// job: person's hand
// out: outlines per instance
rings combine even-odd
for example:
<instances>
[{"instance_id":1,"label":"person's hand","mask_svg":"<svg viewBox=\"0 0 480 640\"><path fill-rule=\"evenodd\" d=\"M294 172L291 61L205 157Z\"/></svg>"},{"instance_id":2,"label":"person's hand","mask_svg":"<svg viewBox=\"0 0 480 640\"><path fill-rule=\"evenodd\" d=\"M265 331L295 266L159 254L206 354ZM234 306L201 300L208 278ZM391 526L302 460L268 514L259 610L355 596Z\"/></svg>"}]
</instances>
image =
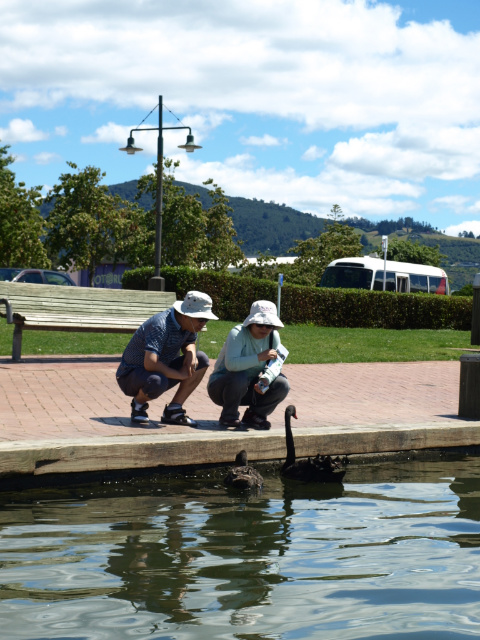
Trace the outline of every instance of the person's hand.
<instances>
[{"instance_id":1,"label":"person's hand","mask_svg":"<svg viewBox=\"0 0 480 640\"><path fill-rule=\"evenodd\" d=\"M184 361L184 363L181 369L180 368L180 373L183 374L182 380L183 379L193 376L194 373L196 369L196 361L188 362Z\"/></svg>"},{"instance_id":2,"label":"person's hand","mask_svg":"<svg viewBox=\"0 0 480 640\"><path fill-rule=\"evenodd\" d=\"M197 362L195 354L191 351L187 350L185 354L183 365L180 371L185 372L185 377L189 377L193 376L197 366Z\"/></svg>"},{"instance_id":3,"label":"person's hand","mask_svg":"<svg viewBox=\"0 0 480 640\"><path fill-rule=\"evenodd\" d=\"M189 369L184 364L181 369L178 370L174 369L170 369L171 373L171 374L167 376L172 379L182 381L186 379L192 375L189 373Z\"/></svg>"},{"instance_id":4,"label":"person's hand","mask_svg":"<svg viewBox=\"0 0 480 640\"><path fill-rule=\"evenodd\" d=\"M265 387L266 385L268 389L268 379L264 377L263 377L259 379L259 380L254 386L254 390L258 393L262 395L266 392ZM260 388L259 383L261 381L263 383L264 387L263 392Z\"/></svg>"},{"instance_id":5,"label":"person's hand","mask_svg":"<svg viewBox=\"0 0 480 640\"><path fill-rule=\"evenodd\" d=\"M258 359L260 362L264 361L273 360L277 358L277 351L274 349L268 349L258 354Z\"/></svg>"}]
</instances>

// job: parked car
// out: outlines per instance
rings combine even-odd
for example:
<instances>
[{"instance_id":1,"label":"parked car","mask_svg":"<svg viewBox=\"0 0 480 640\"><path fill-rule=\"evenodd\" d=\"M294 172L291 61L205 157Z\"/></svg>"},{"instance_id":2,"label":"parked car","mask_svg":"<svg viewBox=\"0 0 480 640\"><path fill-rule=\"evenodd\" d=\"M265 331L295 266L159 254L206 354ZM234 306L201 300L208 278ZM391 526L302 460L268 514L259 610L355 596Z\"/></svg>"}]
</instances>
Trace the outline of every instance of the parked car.
<instances>
[{"instance_id":1,"label":"parked car","mask_svg":"<svg viewBox=\"0 0 480 640\"><path fill-rule=\"evenodd\" d=\"M21 268L0 268L0 281L11 281L15 276L19 274L22 270Z\"/></svg>"},{"instance_id":2,"label":"parked car","mask_svg":"<svg viewBox=\"0 0 480 640\"><path fill-rule=\"evenodd\" d=\"M22 282L26 283L45 284L65 286L76 286L76 284L67 273L52 270L38 269L4 268L0 268L0 281Z\"/></svg>"}]
</instances>

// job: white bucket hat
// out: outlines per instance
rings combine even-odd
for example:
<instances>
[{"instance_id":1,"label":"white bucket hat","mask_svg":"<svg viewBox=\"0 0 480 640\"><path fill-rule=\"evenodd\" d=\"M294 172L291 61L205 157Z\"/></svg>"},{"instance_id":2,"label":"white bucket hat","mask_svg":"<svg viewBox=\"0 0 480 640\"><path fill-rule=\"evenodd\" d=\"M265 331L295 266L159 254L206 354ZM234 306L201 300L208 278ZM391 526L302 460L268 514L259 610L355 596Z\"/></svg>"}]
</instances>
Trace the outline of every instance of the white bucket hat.
<instances>
[{"instance_id":1,"label":"white bucket hat","mask_svg":"<svg viewBox=\"0 0 480 640\"><path fill-rule=\"evenodd\" d=\"M252 324L260 324L271 325L280 328L284 326L283 324L277 315L277 308L275 304L269 301L263 300L256 301L251 305L250 314L243 323L244 328Z\"/></svg>"},{"instance_id":2,"label":"white bucket hat","mask_svg":"<svg viewBox=\"0 0 480 640\"><path fill-rule=\"evenodd\" d=\"M197 291L191 291L186 294L184 301L180 301L178 300L174 302L173 307L175 310L184 315L196 318L203 318L207 319L218 320L218 317L212 313L212 299L207 294Z\"/></svg>"}]
</instances>

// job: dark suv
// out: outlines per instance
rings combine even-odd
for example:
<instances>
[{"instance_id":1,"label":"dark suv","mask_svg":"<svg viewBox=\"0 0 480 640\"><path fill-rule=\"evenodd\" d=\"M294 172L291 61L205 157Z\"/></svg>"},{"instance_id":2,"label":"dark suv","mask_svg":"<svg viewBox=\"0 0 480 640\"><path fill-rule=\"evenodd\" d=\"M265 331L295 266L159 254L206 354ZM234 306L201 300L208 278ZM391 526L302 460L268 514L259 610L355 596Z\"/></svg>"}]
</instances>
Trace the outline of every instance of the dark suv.
<instances>
[{"instance_id":1,"label":"dark suv","mask_svg":"<svg viewBox=\"0 0 480 640\"><path fill-rule=\"evenodd\" d=\"M57 285L64 286L76 286L76 284L67 273L52 270L36 269L4 268L0 268L0 281L5 281L29 283Z\"/></svg>"}]
</instances>

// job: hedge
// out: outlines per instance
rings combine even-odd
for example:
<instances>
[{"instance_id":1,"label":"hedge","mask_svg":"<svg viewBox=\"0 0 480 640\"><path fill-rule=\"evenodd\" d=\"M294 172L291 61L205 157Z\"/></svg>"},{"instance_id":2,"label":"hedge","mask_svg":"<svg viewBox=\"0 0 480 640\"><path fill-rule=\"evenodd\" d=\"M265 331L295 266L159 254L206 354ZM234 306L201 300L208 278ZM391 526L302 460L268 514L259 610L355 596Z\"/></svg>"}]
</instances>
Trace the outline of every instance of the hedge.
<instances>
[{"instance_id":1,"label":"hedge","mask_svg":"<svg viewBox=\"0 0 480 640\"><path fill-rule=\"evenodd\" d=\"M473 298L422 294L402 294L352 289L331 289L293 285L285 283L281 292L281 319L287 324L313 324L321 326L363 328L408 329L450 329L470 331L471 327ZM176 292L177 299L183 299L189 290L199 290L208 293L212 297L214 313L222 320L241 321L248 315L251 303L255 300L266 299L277 302L278 288L276 282L205 270L198 270L185 267L163 267L162 272L166 290ZM124 272L122 283L124 289L147 290L149 278L153 276L153 266Z\"/></svg>"}]
</instances>

